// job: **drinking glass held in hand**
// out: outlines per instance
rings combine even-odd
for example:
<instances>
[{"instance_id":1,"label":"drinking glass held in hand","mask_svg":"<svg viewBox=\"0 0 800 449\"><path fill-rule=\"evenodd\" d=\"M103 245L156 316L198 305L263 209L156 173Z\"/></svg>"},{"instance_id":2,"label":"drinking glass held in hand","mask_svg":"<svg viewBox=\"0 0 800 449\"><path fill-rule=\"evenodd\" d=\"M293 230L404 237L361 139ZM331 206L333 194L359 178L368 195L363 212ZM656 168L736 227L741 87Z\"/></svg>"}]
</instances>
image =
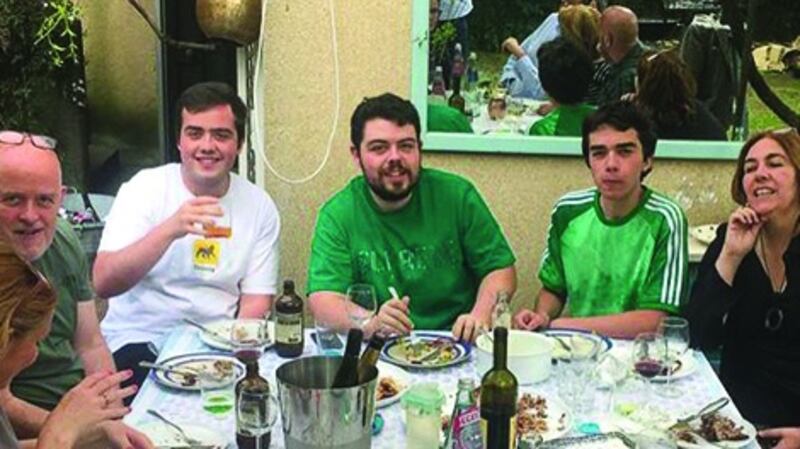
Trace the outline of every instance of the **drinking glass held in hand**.
<instances>
[{"instance_id":1,"label":"drinking glass held in hand","mask_svg":"<svg viewBox=\"0 0 800 449\"><path fill-rule=\"evenodd\" d=\"M353 327L364 330L364 327L375 314L377 310L377 305L376 294L374 286L367 284L353 284L347 289L346 296L346 310Z\"/></svg>"},{"instance_id":2,"label":"drinking glass held in hand","mask_svg":"<svg viewBox=\"0 0 800 449\"><path fill-rule=\"evenodd\" d=\"M664 317L659 324L659 333L664 337L666 348L666 377L667 375L666 385L659 388L658 393L663 396L672 398L679 397L682 393L679 387L671 383L674 372L682 367L681 360L683 356L687 351L689 347L689 324L686 319L679 317Z\"/></svg>"}]
</instances>

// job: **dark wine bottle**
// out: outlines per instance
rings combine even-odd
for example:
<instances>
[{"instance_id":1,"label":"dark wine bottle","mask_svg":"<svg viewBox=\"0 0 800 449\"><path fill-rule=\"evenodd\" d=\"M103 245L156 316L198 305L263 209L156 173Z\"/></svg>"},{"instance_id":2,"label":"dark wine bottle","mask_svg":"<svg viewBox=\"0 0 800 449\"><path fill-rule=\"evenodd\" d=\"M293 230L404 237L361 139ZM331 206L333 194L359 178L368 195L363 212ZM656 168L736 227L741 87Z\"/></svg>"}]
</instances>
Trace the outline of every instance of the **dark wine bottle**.
<instances>
[{"instance_id":1,"label":"dark wine bottle","mask_svg":"<svg viewBox=\"0 0 800 449\"><path fill-rule=\"evenodd\" d=\"M360 384L366 382L368 378L369 368L371 367L375 367L386 340L382 336L375 334L370 340L358 363L358 383Z\"/></svg>"},{"instance_id":2,"label":"dark wine bottle","mask_svg":"<svg viewBox=\"0 0 800 449\"><path fill-rule=\"evenodd\" d=\"M336 374L331 388L348 388L358 385L358 367L360 350L363 339L363 333L360 329L354 328L349 330L345 351L343 355L341 364Z\"/></svg>"},{"instance_id":3,"label":"dark wine bottle","mask_svg":"<svg viewBox=\"0 0 800 449\"><path fill-rule=\"evenodd\" d=\"M494 362L493 368L487 372L482 379L480 397L480 410L481 422L484 433L484 447L496 449L513 449L516 445L516 408L518 383L513 373L507 369L507 350L508 330L504 327L494 327L494 346L493 350Z\"/></svg>"},{"instance_id":4,"label":"dark wine bottle","mask_svg":"<svg viewBox=\"0 0 800 449\"><path fill-rule=\"evenodd\" d=\"M281 357L297 357L302 354L304 345L303 316L303 300L295 291L295 286L293 280L284 280L283 293L276 301L275 306L275 346L277 354Z\"/></svg>"},{"instance_id":5,"label":"dark wine bottle","mask_svg":"<svg viewBox=\"0 0 800 449\"><path fill-rule=\"evenodd\" d=\"M271 432L267 432L259 436L251 433L241 423L247 421L245 417L240 414L251 412L265 414L268 410L257 410L257 409L269 407L269 402L248 404L247 408L238 403L242 396L241 391L256 393L254 392L269 394L270 386L267 380L260 376L258 361L260 355L259 351L252 350L250 351L240 351L236 352L236 357L246 365L246 375L236 384L235 389L237 405L236 428L236 440L238 449L244 449L269 448L271 440ZM260 445L256 443L260 439Z\"/></svg>"}]
</instances>

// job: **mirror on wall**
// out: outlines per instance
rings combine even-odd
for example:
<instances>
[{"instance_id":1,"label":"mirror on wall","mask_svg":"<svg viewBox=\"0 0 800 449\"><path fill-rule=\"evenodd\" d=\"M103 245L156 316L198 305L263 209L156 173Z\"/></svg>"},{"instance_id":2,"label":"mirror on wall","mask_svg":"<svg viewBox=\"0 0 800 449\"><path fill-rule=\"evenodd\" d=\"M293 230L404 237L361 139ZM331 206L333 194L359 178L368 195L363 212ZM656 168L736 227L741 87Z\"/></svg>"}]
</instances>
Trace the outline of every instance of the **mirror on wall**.
<instances>
[{"instance_id":1,"label":"mirror on wall","mask_svg":"<svg viewBox=\"0 0 800 449\"><path fill-rule=\"evenodd\" d=\"M554 104L541 84L546 84L554 91L565 88L554 84L552 74L536 88L519 88L506 80L510 67L523 66L512 54L517 50L527 51L530 43L556 28L555 37L559 32L559 20L574 29L586 28L581 18L570 18L558 13L558 1L540 2L514 11L512 19L478 17L488 11L477 3L466 17L468 33L464 48L452 44L461 41L464 31L452 11L445 11L454 4L470 3L463 0L414 0L412 30L412 99L423 117L425 149L450 151L580 155L579 132L571 137L552 135L553 126L534 126L552 112ZM723 79L738 75L738 64L724 40L726 31L721 30L713 1L703 0L685 1L664 14L672 1L662 0L658 11L647 10L634 0L613 2L627 6L637 12L640 38L648 48L640 60L638 70L648 80L656 77L647 73L671 71L686 78L685 71L698 70L697 66L718 63L711 77L707 72L698 76L694 88L698 93L719 86ZM717 123L726 123L711 137L704 135L702 140L681 133L686 129L678 129L679 140L660 137L657 152L658 157L688 159L735 159L742 142L729 141L731 135L741 138L747 131L747 116L739 127L733 116L733 92L727 110L706 102L704 107ZM569 64L564 62L564 47L550 42L550 61L555 51L557 61L567 73L558 82L574 83ZM664 98L662 86L647 82L638 87L643 102L648 94L658 102ZM464 119L454 125L449 107L463 110L469 128L463 127ZM595 53L591 68L595 72L606 54ZM692 38L682 39L686 28L691 28ZM657 104L652 108L660 113L665 106ZM731 90L735 90L736 80L729 80ZM717 61L709 61L708 55L717 55ZM461 78L457 84L450 77L454 75ZM696 19L697 13L712 13ZM492 41L498 41L493 50L489 48ZM485 23L499 24L487 29ZM552 4L549 14L544 4ZM527 76L518 74L516 82Z\"/></svg>"}]
</instances>

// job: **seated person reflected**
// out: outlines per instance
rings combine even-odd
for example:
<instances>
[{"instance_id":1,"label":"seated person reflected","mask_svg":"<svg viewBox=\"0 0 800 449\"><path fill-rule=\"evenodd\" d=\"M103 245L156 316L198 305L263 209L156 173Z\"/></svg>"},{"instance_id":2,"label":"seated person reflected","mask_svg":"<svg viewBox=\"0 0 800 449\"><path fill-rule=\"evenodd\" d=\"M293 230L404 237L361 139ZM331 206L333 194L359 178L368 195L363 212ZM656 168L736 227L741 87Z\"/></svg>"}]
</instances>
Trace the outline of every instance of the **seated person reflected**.
<instances>
[{"instance_id":1,"label":"seated person reflected","mask_svg":"<svg viewBox=\"0 0 800 449\"><path fill-rule=\"evenodd\" d=\"M643 185L642 181L653 168L656 140L651 123L636 106L628 102L616 102L603 107L587 118L583 125L582 148L585 161L590 168L595 187L566 194L555 204L539 271L542 287L534 310L523 309L513 318L517 327L529 330L545 327L584 329L615 337L631 338L642 332L655 331L662 317L678 312L687 290L687 240L686 219L680 207L667 197Z\"/></svg>"},{"instance_id":2,"label":"seated person reflected","mask_svg":"<svg viewBox=\"0 0 800 449\"><path fill-rule=\"evenodd\" d=\"M692 346L706 350L721 348L720 379L738 408L746 419L759 426L800 426L800 301L800 190L798 186L798 174L800 170L800 135L794 130L758 132L745 143L740 153L731 185L732 198L740 205L717 231L717 236L704 254L686 311L689 320Z\"/></svg>"},{"instance_id":3,"label":"seated person reflected","mask_svg":"<svg viewBox=\"0 0 800 449\"><path fill-rule=\"evenodd\" d=\"M592 95L593 104L601 105L618 101L625 95L635 92L636 69L639 59L646 48L639 39L638 19L635 13L626 7L615 5L604 10L600 22L600 40L598 45L604 61L602 65L596 68L595 75L601 83L597 92Z\"/></svg>"},{"instance_id":4,"label":"seated person reflected","mask_svg":"<svg viewBox=\"0 0 800 449\"><path fill-rule=\"evenodd\" d=\"M449 106L429 103L427 107L427 123L428 131L458 133L473 133L473 130L466 116L460 111Z\"/></svg>"},{"instance_id":5,"label":"seated person reflected","mask_svg":"<svg viewBox=\"0 0 800 449\"><path fill-rule=\"evenodd\" d=\"M675 50L658 52L648 51L640 58L637 68L637 91L634 99L653 121L658 139L709 140L726 140L725 132L722 126L703 103L696 99L696 85L693 75Z\"/></svg>"},{"instance_id":6,"label":"seated person reflected","mask_svg":"<svg viewBox=\"0 0 800 449\"><path fill-rule=\"evenodd\" d=\"M580 136L582 123L594 110L595 108L583 102L589 87L592 76L593 67L592 62L587 54L566 38L560 37L543 45L538 52L539 59L542 63L540 71L540 79L545 90L548 94L554 107L546 116L532 125L529 131L529 135Z\"/></svg>"},{"instance_id":7,"label":"seated person reflected","mask_svg":"<svg viewBox=\"0 0 800 449\"><path fill-rule=\"evenodd\" d=\"M314 317L340 328L352 327L344 306L347 287L355 283L366 283L375 286L380 309L365 326L365 333L407 334L413 329L451 329L456 339L473 340L481 326L488 325L498 292L513 294L515 287L515 258L498 223L474 186L463 177L440 170L422 168L419 116L412 103L389 93L363 100L351 117L351 157L362 173L325 203L319 211L312 246L308 278L309 307ZM402 298L393 298L388 287L394 287Z\"/></svg>"},{"instance_id":8,"label":"seated person reflected","mask_svg":"<svg viewBox=\"0 0 800 449\"><path fill-rule=\"evenodd\" d=\"M547 95L541 84L539 72L540 66L537 53L543 44L560 36L569 38L593 57L598 56L597 47L599 36L599 27L600 15L595 7L582 5L580 0L570 1L556 13L550 14L535 31L520 44L515 37L508 37L501 45L502 49L510 54L502 70L499 83L508 90L508 94L512 96L542 100L546 99Z\"/></svg>"}]
</instances>

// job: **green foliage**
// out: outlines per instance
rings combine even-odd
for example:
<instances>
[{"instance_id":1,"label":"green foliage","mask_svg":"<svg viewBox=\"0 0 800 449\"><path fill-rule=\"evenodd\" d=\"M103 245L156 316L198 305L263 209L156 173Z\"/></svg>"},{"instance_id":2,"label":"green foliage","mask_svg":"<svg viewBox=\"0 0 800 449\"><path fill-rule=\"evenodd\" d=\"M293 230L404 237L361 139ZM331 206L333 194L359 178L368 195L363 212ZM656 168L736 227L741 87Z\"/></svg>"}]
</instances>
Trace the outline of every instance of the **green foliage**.
<instances>
[{"instance_id":1,"label":"green foliage","mask_svg":"<svg viewBox=\"0 0 800 449\"><path fill-rule=\"evenodd\" d=\"M69 88L71 77L65 75L64 67L80 62L79 36L76 32L80 12L71 0L5 0L0 3L0 96L0 129L42 130L42 124L37 116L42 107L39 93L49 88Z\"/></svg>"},{"instance_id":2,"label":"green foliage","mask_svg":"<svg viewBox=\"0 0 800 449\"><path fill-rule=\"evenodd\" d=\"M441 60L445 52L449 47L451 42L456 38L457 32L454 25L448 22L440 23L434 30L431 36L430 47L430 51L435 60Z\"/></svg>"}]
</instances>

